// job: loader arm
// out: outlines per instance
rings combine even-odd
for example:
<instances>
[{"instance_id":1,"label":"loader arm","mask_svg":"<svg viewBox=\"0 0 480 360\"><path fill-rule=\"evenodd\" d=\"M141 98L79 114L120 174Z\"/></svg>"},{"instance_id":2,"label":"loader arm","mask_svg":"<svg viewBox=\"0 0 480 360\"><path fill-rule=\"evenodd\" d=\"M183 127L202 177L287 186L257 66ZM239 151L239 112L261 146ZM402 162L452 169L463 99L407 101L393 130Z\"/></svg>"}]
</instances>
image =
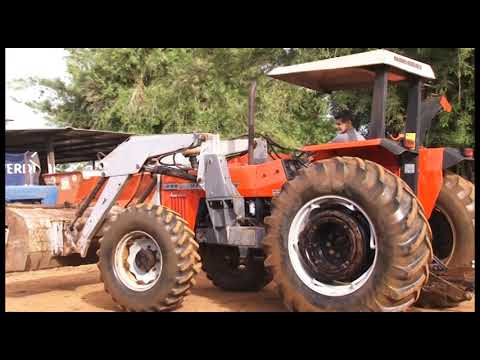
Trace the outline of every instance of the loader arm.
<instances>
[{"instance_id":1,"label":"loader arm","mask_svg":"<svg viewBox=\"0 0 480 360\"><path fill-rule=\"evenodd\" d=\"M100 166L102 170L102 177L108 179L102 192L92 211L80 233L76 234L73 230L68 229L66 236L75 252L79 252L82 257L86 256L91 241L101 226L106 216L112 207L131 175L135 174L142 170L147 160L153 157L184 149L196 147L206 137L200 134L176 134L172 135L135 136L122 143L100 162ZM87 208L88 203L81 207ZM81 211L77 216L77 218L82 215Z\"/></svg>"},{"instance_id":2,"label":"loader arm","mask_svg":"<svg viewBox=\"0 0 480 360\"><path fill-rule=\"evenodd\" d=\"M242 139L221 141L219 135L207 134L192 134L188 135L165 135L132 137L120 145L99 163L102 169L102 178L106 183L102 192L83 228L79 234L74 233L72 225L66 237L74 251L80 253L82 257L86 256L92 239L102 226L105 218L132 175L149 168L146 164L149 159L169 154L180 152L187 156L191 155L198 156L198 170L196 176L189 174L183 175L171 173L177 169L170 167L160 166L154 169L154 173L186 178L192 181L197 181L199 186L205 191L210 215L214 219L215 237L218 243L228 243L229 239L239 237L243 234L244 229L238 226L240 221L245 215L244 200L233 184L228 171L226 155L248 150L248 140ZM254 162L266 161L266 144L257 138L257 146L253 154ZM95 198L94 189L77 214L77 219L82 215L91 200ZM161 205L160 196L154 196L153 200L155 205ZM257 242L262 235L255 233L253 242ZM157 181L156 195L161 191ZM218 204L222 204L221 208L217 208Z\"/></svg>"}]
</instances>

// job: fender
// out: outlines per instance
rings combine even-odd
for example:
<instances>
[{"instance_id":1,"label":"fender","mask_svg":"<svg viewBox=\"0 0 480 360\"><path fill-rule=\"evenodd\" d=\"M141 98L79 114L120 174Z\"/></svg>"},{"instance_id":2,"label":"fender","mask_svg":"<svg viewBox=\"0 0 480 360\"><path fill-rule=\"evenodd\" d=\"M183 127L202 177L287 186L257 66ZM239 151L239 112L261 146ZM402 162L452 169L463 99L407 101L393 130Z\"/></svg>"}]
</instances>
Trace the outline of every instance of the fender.
<instances>
[{"instance_id":1,"label":"fender","mask_svg":"<svg viewBox=\"0 0 480 360\"><path fill-rule=\"evenodd\" d=\"M419 173L418 192L418 196L425 210L425 215L429 218L434 208L443 184L443 175L444 171L464 161L472 161L474 158L464 157L459 149L445 147L447 148L419 148Z\"/></svg>"},{"instance_id":2,"label":"fender","mask_svg":"<svg viewBox=\"0 0 480 360\"><path fill-rule=\"evenodd\" d=\"M398 176L401 176L401 167L403 156L408 153L413 153L392 140L385 139L373 139L369 140L340 143L332 143L306 146L300 149L310 155L312 161L317 161L338 156L350 156L357 157L375 162L381 165ZM414 157L417 152L413 152Z\"/></svg>"},{"instance_id":3,"label":"fender","mask_svg":"<svg viewBox=\"0 0 480 360\"><path fill-rule=\"evenodd\" d=\"M420 201L423 206L426 217L429 219L434 208L443 184L444 160L444 148L420 148L419 152L418 171L420 175L418 179L418 193L417 195Z\"/></svg>"},{"instance_id":4,"label":"fender","mask_svg":"<svg viewBox=\"0 0 480 360\"><path fill-rule=\"evenodd\" d=\"M475 159L472 157L467 157L463 156L460 150L455 148L447 147L444 148L443 157L443 169L446 170L462 162L463 161L472 161Z\"/></svg>"},{"instance_id":5,"label":"fender","mask_svg":"<svg viewBox=\"0 0 480 360\"><path fill-rule=\"evenodd\" d=\"M444 148L421 148L417 151L407 149L395 142L387 139L373 139L364 141L306 146L302 150L310 154L313 161L316 161L337 156L352 156L373 161L383 166L398 176L400 176L412 187L424 209L426 217L430 217L441 189L443 182L443 172L446 166L453 166L455 161L450 160L451 154L456 152L449 151L445 154ZM417 161L417 169L416 174L405 174L402 170L403 163ZM443 161L445 156L447 157L447 161ZM418 173L418 182L415 180ZM465 159L462 155L462 160Z\"/></svg>"}]
</instances>

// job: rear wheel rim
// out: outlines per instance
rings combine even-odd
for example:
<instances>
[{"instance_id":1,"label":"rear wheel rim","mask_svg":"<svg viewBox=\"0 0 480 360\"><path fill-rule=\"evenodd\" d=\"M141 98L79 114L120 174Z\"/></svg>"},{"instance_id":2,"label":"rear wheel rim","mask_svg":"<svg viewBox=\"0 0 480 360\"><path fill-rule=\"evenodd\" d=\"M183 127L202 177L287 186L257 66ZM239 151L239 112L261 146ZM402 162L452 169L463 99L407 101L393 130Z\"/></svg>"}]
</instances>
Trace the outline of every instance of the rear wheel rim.
<instances>
[{"instance_id":1,"label":"rear wheel rim","mask_svg":"<svg viewBox=\"0 0 480 360\"><path fill-rule=\"evenodd\" d=\"M147 233L142 231L132 231L127 234L121 239L116 247L113 261L114 265L113 267L115 275L120 282L128 288L137 292L143 292L152 288L158 281L162 272L163 262L163 257L160 247L153 237Z\"/></svg>"},{"instance_id":2,"label":"rear wheel rim","mask_svg":"<svg viewBox=\"0 0 480 360\"><path fill-rule=\"evenodd\" d=\"M315 292L322 295L336 297L348 295L360 289L372 275L377 259L377 238L373 222L363 209L355 202L344 197L330 195L315 198L304 205L296 214L291 224L288 237L288 253L293 269L303 284Z\"/></svg>"}]
</instances>

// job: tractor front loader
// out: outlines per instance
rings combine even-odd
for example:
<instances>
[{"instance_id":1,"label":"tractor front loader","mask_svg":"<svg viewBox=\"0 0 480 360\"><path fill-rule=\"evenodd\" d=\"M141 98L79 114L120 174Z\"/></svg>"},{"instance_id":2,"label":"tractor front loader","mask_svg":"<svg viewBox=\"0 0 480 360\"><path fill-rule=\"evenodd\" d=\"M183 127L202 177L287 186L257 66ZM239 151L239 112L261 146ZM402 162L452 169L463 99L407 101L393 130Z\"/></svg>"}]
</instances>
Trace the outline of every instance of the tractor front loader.
<instances>
[{"instance_id":1,"label":"tractor front loader","mask_svg":"<svg viewBox=\"0 0 480 360\"><path fill-rule=\"evenodd\" d=\"M255 86L250 90L249 137L223 141L215 134L188 134L133 136L101 160L102 172L97 184L71 219L61 222L54 242L57 256L74 253L85 257L92 248L98 249L99 268L105 289L122 308L131 311L156 311L173 309L181 304L202 268L216 286L229 291L257 291L274 280L286 307L293 311L404 311L417 302L452 305L471 297L474 251L474 185L447 170L459 163L472 160L458 150L447 148L429 149L421 146L426 129L443 100L422 101L422 81L435 78L430 66L383 50L275 69L268 76L312 89L328 91L366 87L373 88L372 113L368 139L364 141L307 146L288 152L267 136L254 133ZM385 138L385 103L388 81L409 86L409 99L404 139L397 141ZM136 201L123 208L118 206L118 196L129 183L145 173L150 181Z\"/></svg>"}]
</instances>

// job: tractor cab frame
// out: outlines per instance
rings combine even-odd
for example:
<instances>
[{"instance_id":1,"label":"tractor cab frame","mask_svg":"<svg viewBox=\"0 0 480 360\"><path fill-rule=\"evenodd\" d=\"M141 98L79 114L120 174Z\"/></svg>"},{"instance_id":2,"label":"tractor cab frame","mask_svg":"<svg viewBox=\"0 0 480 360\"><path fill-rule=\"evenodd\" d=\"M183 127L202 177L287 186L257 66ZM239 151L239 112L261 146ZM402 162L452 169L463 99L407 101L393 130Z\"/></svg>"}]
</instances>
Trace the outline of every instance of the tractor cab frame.
<instances>
[{"instance_id":1,"label":"tractor cab frame","mask_svg":"<svg viewBox=\"0 0 480 360\"><path fill-rule=\"evenodd\" d=\"M379 139L380 143L373 141L372 145L379 145L400 158L401 176L417 195L419 190L419 179L418 174L420 150L433 119L442 109L450 113L452 109L444 95L422 100L425 83L436 78L432 66L383 49L367 52L307 63L276 68L269 72L267 76L286 82L313 90L328 93L338 90L361 89L372 89L372 102L370 119L367 140ZM408 86L408 99L404 137L399 143L385 138L386 130L386 108L389 83ZM472 157L465 157L460 150L452 148L444 148L439 170L447 169L465 160L472 160ZM326 150L327 146L308 146L307 150ZM347 143L343 147L349 147L354 143Z\"/></svg>"},{"instance_id":2,"label":"tractor cab frame","mask_svg":"<svg viewBox=\"0 0 480 360\"><path fill-rule=\"evenodd\" d=\"M407 83L409 87L407 117L405 133L421 134L421 107L422 87L425 81L436 79L434 73L429 65L410 59L386 50L377 50L368 52L302 64L277 68L268 73L270 77L317 91L329 92L337 90L368 88L373 88L373 96L368 139L385 138L385 117L388 87L388 83ZM414 148L418 148L422 139L416 137Z\"/></svg>"}]
</instances>

